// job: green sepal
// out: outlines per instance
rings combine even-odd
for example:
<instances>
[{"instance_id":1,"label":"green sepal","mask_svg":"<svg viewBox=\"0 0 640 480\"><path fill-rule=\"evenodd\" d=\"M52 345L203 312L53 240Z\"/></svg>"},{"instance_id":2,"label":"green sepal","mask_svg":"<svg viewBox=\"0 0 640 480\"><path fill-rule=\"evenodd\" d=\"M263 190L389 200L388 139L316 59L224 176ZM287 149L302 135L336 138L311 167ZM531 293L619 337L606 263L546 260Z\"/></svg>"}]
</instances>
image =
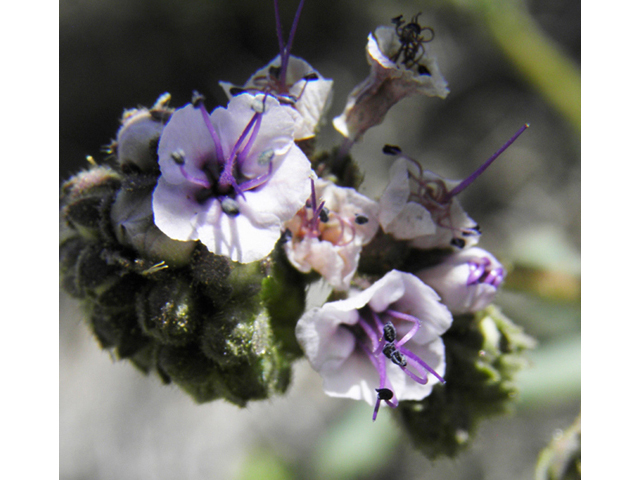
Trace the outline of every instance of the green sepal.
<instances>
[{"instance_id":1,"label":"green sepal","mask_svg":"<svg viewBox=\"0 0 640 480\"><path fill-rule=\"evenodd\" d=\"M445 344L446 363L445 384L435 385L431 394L421 401L401 401L396 412L398 418L409 434L416 447L431 460L441 456L454 457L469 445L480 421L486 417L511 411L518 392L514 379L515 373L528 364L522 354L535 346L535 341L507 318L493 305L483 311L473 314L456 316L452 326L442 337Z\"/></svg>"}]
</instances>

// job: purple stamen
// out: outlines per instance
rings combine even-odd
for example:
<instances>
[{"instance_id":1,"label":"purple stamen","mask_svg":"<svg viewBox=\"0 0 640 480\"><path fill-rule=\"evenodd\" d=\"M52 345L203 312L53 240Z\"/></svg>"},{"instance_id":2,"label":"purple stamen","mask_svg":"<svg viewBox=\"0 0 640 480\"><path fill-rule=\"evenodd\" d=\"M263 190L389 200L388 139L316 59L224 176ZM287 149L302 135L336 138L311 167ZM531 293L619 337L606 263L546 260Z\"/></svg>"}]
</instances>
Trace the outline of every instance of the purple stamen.
<instances>
[{"instance_id":1,"label":"purple stamen","mask_svg":"<svg viewBox=\"0 0 640 480\"><path fill-rule=\"evenodd\" d=\"M222 163L224 156L220 140L212 124L211 119L208 113L205 108L202 99L198 104L197 108L199 108L206 126L209 131L215 145L216 154L216 158L217 162Z\"/></svg>"},{"instance_id":2,"label":"purple stamen","mask_svg":"<svg viewBox=\"0 0 640 480\"><path fill-rule=\"evenodd\" d=\"M185 168L184 165L178 164L181 173L185 178L189 182L204 188L206 189L210 189L211 185L207 179L201 179L193 176L188 173Z\"/></svg>"},{"instance_id":3,"label":"purple stamen","mask_svg":"<svg viewBox=\"0 0 640 480\"><path fill-rule=\"evenodd\" d=\"M376 333L370 325L361 316L358 321L358 325L363 329L371 341L372 346L371 350L373 354L378 354L376 353L379 348L379 341Z\"/></svg>"},{"instance_id":4,"label":"purple stamen","mask_svg":"<svg viewBox=\"0 0 640 480\"><path fill-rule=\"evenodd\" d=\"M283 93L287 91L287 87L286 82L288 62L289 58L292 48L293 41L297 27L298 22L301 15L302 8L304 4L304 0L300 0L292 25L291 31L290 31L287 44L284 48L284 52L281 56L281 60L280 83L280 92Z\"/></svg>"},{"instance_id":5,"label":"purple stamen","mask_svg":"<svg viewBox=\"0 0 640 480\"><path fill-rule=\"evenodd\" d=\"M470 271L467 281L467 286L471 285L479 281L485 273L485 265L481 265L471 260L468 264Z\"/></svg>"},{"instance_id":6,"label":"purple stamen","mask_svg":"<svg viewBox=\"0 0 640 480\"><path fill-rule=\"evenodd\" d=\"M492 283L497 289L502 283L504 279L504 270L503 268L499 268L495 270L495 271L497 275L495 279Z\"/></svg>"},{"instance_id":7,"label":"purple stamen","mask_svg":"<svg viewBox=\"0 0 640 480\"><path fill-rule=\"evenodd\" d=\"M483 283L489 284L497 288L501 285L504 277L504 271L501 267L490 271L487 276L483 279Z\"/></svg>"},{"instance_id":8,"label":"purple stamen","mask_svg":"<svg viewBox=\"0 0 640 480\"><path fill-rule=\"evenodd\" d=\"M315 184L313 178L310 178L311 184L311 204L314 218L316 215L317 210L318 212L317 206L317 202L315 188Z\"/></svg>"},{"instance_id":9,"label":"purple stamen","mask_svg":"<svg viewBox=\"0 0 640 480\"><path fill-rule=\"evenodd\" d=\"M251 130L258 120L262 113L258 112L253 115L253 116L249 123L245 128L232 150L228 158L225 163L224 169L218 182L220 187L232 187L236 193L242 194L235 179L236 159L238 150Z\"/></svg>"},{"instance_id":10,"label":"purple stamen","mask_svg":"<svg viewBox=\"0 0 640 480\"><path fill-rule=\"evenodd\" d=\"M418 318L408 314L389 309L383 312L395 319L409 321L414 324L410 331L396 342L396 326L390 321L383 323L379 314L367 307L358 311L359 317L356 324L347 328L354 334L357 345L363 350L378 373L380 379L379 388L375 389L378 397L375 403L373 417L375 422L382 401L386 402L388 406L394 408L398 406L398 402L390 385L388 385L387 369L387 358L395 365L402 369L404 373L417 383L424 385L428 383L428 373L433 374L440 382L445 383L444 379L433 370L428 364L402 345L415 335L422 324Z\"/></svg>"},{"instance_id":11,"label":"purple stamen","mask_svg":"<svg viewBox=\"0 0 640 480\"><path fill-rule=\"evenodd\" d=\"M441 383L446 383L444 379L427 364L415 354L403 347L400 347L398 350L406 356L410 361L414 361L429 372L433 374ZM405 372L409 372L405 370Z\"/></svg>"},{"instance_id":12,"label":"purple stamen","mask_svg":"<svg viewBox=\"0 0 640 480\"><path fill-rule=\"evenodd\" d=\"M241 167L249 152L254 143L259 131L261 124L262 119L262 115L254 114L253 116L258 115L255 125L251 133L251 135L245 146L242 150L237 157L237 163L238 167Z\"/></svg>"},{"instance_id":13,"label":"purple stamen","mask_svg":"<svg viewBox=\"0 0 640 480\"><path fill-rule=\"evenodd\" d=\"M474 172L471 175L461 182L453 189L446 194L445 201L448 201L468 187L475 180L512 144L530 125L526 124L520 128L512 138L508 141L486 161Z\"/></svg>"},{"instance_id":14,"label":"purple stamen","mask_svg":"<svg viewBox=\"0 0 640 480\"><path fill-rule=\"evenodd\" d=\"M273 165L271 161L269 163L269 169L267 173L255 178L242 183L239 187L239 190L241 194L245 192L259 187L266 183L271 176L273 169Z\"/></svg>"},{"instance_id":15,"label":"purple stamen","mask_svg":"<svg viewBox=\"0 0 640 480\"><path fill-rule=\"evenodd\" d=\"M389 309L385 312L394 318L409 321L415 324L410 331L406 334L400 340L395 343L396 347L400 347L409 340L416 334L420 327L421 323L419 319L411 315L400 312L393 310Z\"/></svg>"},{"instance_id":16,"label":"purple stamen","mask_svg":"<svg viewBox=\"0 0 640 480\"><path fill-rule=\"evenodd\" d=\"M282 59L284 55L284 50L285 48L282 28L278 4L278 0L274 0L276 26L278 42L279 46L280 58Z\"/></svg>"},{"instance_id":17,"label":"purple stamen","mask_svg":"<svg viewBox=\"0 0 640 480\"><path fill-rule=\"evenodd\" d=\"M413 372L405 365L399 365L402 370L413 380L420 384L424 385L428 383L428 377L427 372L415 359L408 356L398 350L401 354L405 355L407 364L411 364L414 369L418 370L422 370L423 376L422 378Z\"/></svg>"}]
</instances>

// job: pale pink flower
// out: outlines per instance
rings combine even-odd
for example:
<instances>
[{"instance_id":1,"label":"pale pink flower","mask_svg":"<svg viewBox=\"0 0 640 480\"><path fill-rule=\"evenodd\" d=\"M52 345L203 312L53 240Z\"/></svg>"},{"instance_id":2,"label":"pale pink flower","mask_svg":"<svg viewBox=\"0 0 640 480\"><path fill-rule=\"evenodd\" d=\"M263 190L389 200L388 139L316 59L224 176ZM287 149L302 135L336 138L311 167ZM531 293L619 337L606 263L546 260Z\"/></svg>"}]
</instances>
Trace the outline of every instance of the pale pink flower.
<instances>
[{"instance_id":1,"label":"pale pink flower","mask_svg":"<svg viewBox=\"0 0 640 480\"><path fill-rule=\"evenodd\" d=\"M298 270L307 273L313 270L319 273L336 290L347 290L357 268L362 247L371 241L378 229L378 207L376 203L352 188L339 187L328 181L321 179L315 182L311 180L311 196L307 203L285 227L288 231L288 240L285 244L285 251L289 260Z\"/></svg>"}]
</instances>

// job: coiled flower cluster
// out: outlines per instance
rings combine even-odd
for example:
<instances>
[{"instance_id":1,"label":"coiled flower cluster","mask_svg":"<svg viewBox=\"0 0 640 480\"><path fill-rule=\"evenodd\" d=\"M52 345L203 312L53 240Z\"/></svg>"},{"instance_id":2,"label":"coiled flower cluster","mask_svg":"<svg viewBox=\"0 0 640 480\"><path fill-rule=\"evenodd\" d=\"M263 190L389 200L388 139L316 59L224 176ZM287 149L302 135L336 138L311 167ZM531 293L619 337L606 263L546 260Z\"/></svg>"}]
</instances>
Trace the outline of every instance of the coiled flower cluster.
<instances>
[{"instance_id":1,"label":"coiled flower cluster","mask_svg":"<svg viewBox=\"0 0 640 480\"><path fill-rule=\"evenodd\" d=\"M163 94L152 107L125 110L116 139L109 147L112 156L99 164L91 158L89 167L66 181L61 188L61 218L60 271L62 288L82 302L88 324L100 346L164 382L178 385L199 403L223 398L240 406L286 392L293 362L304 356L324 379L324 391L331 396L363 400L373 406L373 421L385 406L394 409L414 441L429 457L457 452L482 416L503 410L515 391L512 375L525 364L519 355L534 343L490 304L508 273L494 256L478 247L481 229L463 210L457 198L528 126L524 127L474 173L459 183L426 170L395 146L381 146L382 152L395 157L387 188L378 200L357 191L363 175L349 149L402 98L418 94L445 98L449 89L427 44L435 37L433 29L419 24L417 14L407 23L401 15L369 36L366 50L372 73L347 98L344 113L332 122L345 141L331 151L317 151L313 144L331 100L333 83L301 59L291 55L293 38L302 7L302 1L286 43L277 14L279 54L241 86L221 81L229 104L208 110L204 96L195 91L191 102L178 108L170 107L170 94ZM306 308L308 287L321 281L332 293L320 307Z\"/></svg>"}]
</instances>

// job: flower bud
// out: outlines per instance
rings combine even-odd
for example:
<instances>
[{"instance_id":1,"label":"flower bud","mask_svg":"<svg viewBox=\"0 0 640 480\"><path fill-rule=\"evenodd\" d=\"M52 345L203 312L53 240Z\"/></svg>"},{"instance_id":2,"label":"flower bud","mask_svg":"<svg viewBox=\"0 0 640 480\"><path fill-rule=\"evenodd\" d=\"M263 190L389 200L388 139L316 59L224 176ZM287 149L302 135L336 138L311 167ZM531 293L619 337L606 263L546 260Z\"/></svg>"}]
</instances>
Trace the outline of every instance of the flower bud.
<instances>
[{"instance_id":1,"label":"flower bud","mask_svg":"<svg viewBox=\"0 0 640 480\"><path fill-rule=\"evenodd\" d=\"M175 346L163 345L158 348L158 369L166 378L179 386L193 398L196 402L201 403L212 401L221 398L223 394L223 386L220 382L219 370L213 361L209 359L197 348L192 345L182 346Z\"/></svg>"},{"instance_id":2,"label":"flower bud","mask_svg":"<svg viewBox=\"0 0 640 480\"><path fill-rule=\"evenodd\" d=\"M162 344L177 345L185 345L194 339L196 331L200 324L200 317L194 296L190 286L184 279L177 278L156 284L151 283L150 287L138 295L137 308L138 320L144 332Z\"/></svg>"},{"instance_id":3,"label":"flower bud","mask_svg":"<svg viewBox=\"0 0 640 480\"><path fill-rule=\"evenodd\" d=\"M97 304L93 304L91 310L89 321L92 330L102 349L109 349L114 348L117 358L121 359L130 358L146 347L151 343L150 339L144 335L137 323L136 310L132 308L118 311L114 309L105 308Z\"/></svg>"},{"instance_id":4,"label":"flower bud","mask_svg":"<svg viewBox=\"0 0 640 480\"><path fill-rule=\"evenodd\" d=\"M111 209L110 217L117 240L123 245L133 248L141 255L157 262L163 261L167 264L173 266L181 266L188 263L196 243L192 241L179 241L171 239L159 230L154 223L151 205L151 197L155 182L155 178L141 175L136 176L130 175L118 194Z\"/></svg>"},{"instance_id":5,"label":"flower bud","mask_svg":"<svg viewBox=\"0 0 640 480\"><path fill-rule=\"evenodd\" d=\"M76 281L76 272L75 267L77 259L85 245L85 241L80 236L72 236L62 241L59 248L60 280L62 288L72 296L81 299L84 295L82 291L78 289Z\"/></svg>"},{"instance_id":6,"label":"flower bud","mask_svg":"<svg viewBox=\"0 0 640 480\"><path fill-rule=\"evenodd\" d=\"M63 184L61 190L61 216L67 223L71 227L77 231L84 237L88 239L95 239L100 236L101 220L104 216L102 212L112 202L114 192L119 188L121 179L118 173L108 167L96 167L83 171L72 177Z\"/></svg>"},{"instance_id":7,"label":"flower bud","mask_svg":"<svg viewBox=\"0 0 640 480\"><path fill-rule=\"evenodd\" d=\"M150 111L146 108L126 110L122 119L122 125L117 134L116 147L118 162L125 173L131 171L142 172L159 173L157 149L160 135L173 110L166 106L171 96L165 93L157 101Z\"/></svg>"}]
</instances>

